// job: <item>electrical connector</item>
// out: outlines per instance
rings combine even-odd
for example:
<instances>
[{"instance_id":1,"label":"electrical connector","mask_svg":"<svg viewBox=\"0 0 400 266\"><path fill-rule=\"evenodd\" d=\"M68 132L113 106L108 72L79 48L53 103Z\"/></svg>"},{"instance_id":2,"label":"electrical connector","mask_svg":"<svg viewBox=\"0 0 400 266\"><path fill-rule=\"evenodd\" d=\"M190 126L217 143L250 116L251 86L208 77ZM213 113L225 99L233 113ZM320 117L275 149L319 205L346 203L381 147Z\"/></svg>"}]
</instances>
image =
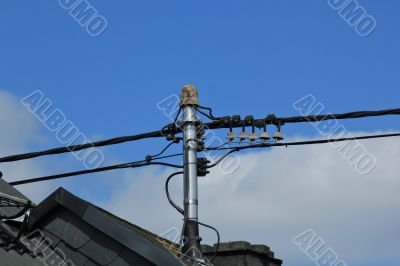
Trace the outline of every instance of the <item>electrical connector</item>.
<instances>
[{"instance_id":1,"label":"electrical connector","mask_svg":"<svg viewBox=\"0 0 400 266\"><path fill-rule=\"evenodd\" d=\"M199 176L205 176L210 173L207 169L210 162L207 158L203 157L201 157L197 159L197 169L198 167L197 174Z\"/></svg>"}]
</instances>

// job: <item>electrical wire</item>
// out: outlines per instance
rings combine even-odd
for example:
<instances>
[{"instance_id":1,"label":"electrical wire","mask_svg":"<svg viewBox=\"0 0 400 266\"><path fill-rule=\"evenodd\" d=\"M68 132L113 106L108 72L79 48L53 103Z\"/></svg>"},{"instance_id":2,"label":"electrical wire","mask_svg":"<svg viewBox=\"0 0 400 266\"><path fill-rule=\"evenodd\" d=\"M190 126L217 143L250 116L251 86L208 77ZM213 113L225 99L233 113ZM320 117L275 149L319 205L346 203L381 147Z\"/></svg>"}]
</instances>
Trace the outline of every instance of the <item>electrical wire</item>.
<instances>
[{"instance_id":1,"label":"electrical wire","mask_svg":"<svg viewBox=\"0 0 400 266\"><path fill-rule=\"evenodd\" d=\"M178 133L179 130L181 130L179 124L177 122L179 118L179 116L182 110L182 106L181 105L174 119L172 124L169 124L165 126L161 129L161 134L162 136L166 136L168 135L163 132L166 132L174 134ZM168 129L172 130L174 132L167 132L169 131Z\"/></svg>"},{"instance_id":2,"label":"electrical wire","mask_svg":"<svg viewBox=\"0 0 400 266\"><path fill-rule=\"evenodd\" d=\"M175 143L177 142L171 141L166 147L157 154L155 155L149 155L145 158L155 158L160 156L166 152L173 144L177 144Z\"/></svg>"},{"instance_id":3,"label":"electrical wire","mask_svg":"<svg viewBox=\"0 0 400 266\"><path fill-rule=\"evenodd\" d=\"M185 172L181 171L180 172L176 172L171 174L167 179L165 183L165 190L167 198L172 207L174 207L177 211L183 215L184 215L184 210L181 208L171 199L169 191L169 183L172 178L177 175L183 174Z\"/></svg>"},{"instance_id":4,"label":"electrical wire","mask_svg":"<svg viewBox=\"0 0 400 266\"><path fill-rule=\"evenodd\" d=\"M176 124L177 124L178 119L180 114L182 110L182 106L181 105L176 115L173 123Z\"/></svg>"},{"instance_id":5,"label":"electrical wire","mask_svg":"<svg viewBox=\"0 0 400 266\"><path fill-rule=\"evenodd\" d=\"M329 139L324 139L308 141L289 142L281 143L267 143L251 145L246 146L230 147L210 147L205 149L205 151L213 151L230 150L220 158L214 163L206 168L208 169L214 167L224 160L226 157L235 152L238 152L242 150L258 148L277 147L284 146L286 147L291 146L310 145L330 143L337 142L350 141L357 140L374 139L378 138L399 137L400 133L394 133L392 134L387 134L373 135L354 137L345 138Z\"/></svg>"},{"instance_id":6,"label":"electrical wire","mask_svg":"<svg viewBox=\"0 0 400 266\"><path fill-rule=\"evenodd\" d=\"M169 191L169 183L170 181L173 177L185 173L182 171L178 172L176 172L169 175L165 183L165 190L168 200L172 207L176 209L177 211L183 215L184 215L184 210L181 208L171 199ZM218 252L220 245L220 234L218 230L216 228L204 223L200 222L196 220L192 220L195 222L216 232L217 236L217 243L215 251L213 256L210 260L211 263L216 256Z\"/></svg>"},{"instance_id":7,"label":"electrical wire","mask_svg":"<svg viewBox=\"0 0 400 266\"><path fill-rule=\"evenodd\" d=\"M220 158L213 164L208 166L207 169L215 167L217 165L232 153L247 149L260 148L278 146L284 146L309 145L326 143L335 142L347 141L358 140L369 139L380 138L393 137L400 136L400 133L395 133L393 134L387 134L375 135L355 137L346 138L330 139L323 140L305 141L296 142L280 143L275 143L259 144L246 146L236 147L223 148L219 146L215 148L207 148L204 150L230 150ZM217 233L218 238L218 242L215 253L211 260L211 263L215 256L217 255L220 243L220 237L219 233L216 229L211 226L198 222L199 224L209 228L213 230Z\"/></svg>"},{"instance_id":8,"label":"electrical wire","mask_svg":"<svg viewBox=\"0 0 400 266\"><path fill-rule=\"evenodd\" d=\"M372 111L361 111L338 114L313 115L305 116L283 117L278 117L273 114L269 115L265 118L261 119L253 119L251 116L244 119L240 119L240 116L224 117L212 122L204 124L205 128L210 129L235 128L243 127L243 123L246 126L255 126L258 128L262 128L266 124L283 125L289 123L316 122L331 120L353 119L360 118L373 117L391 115L400 115L400 107L395 109L391 109ZM231 118L236 117L235 120Z\"/></svg>"},{"instance_id":9,"label":"electrical wire","mask_svg":"<svg viewBox=\"0 0 400 266\"><path fill-rule=\"evenodd\" d=\"M216 147L217 148L221 148L229 144L234 143L232 142L228 141ZM241 144L239 142L236 143Z\"/></svg>"},{"instance_id":10,"label":"electrical wire","mask_svg":"<svg viewBox=\"0 0 400 266\"><path fill-rule=\"evenodd\" d=\"M214 227L210 225L203 223L197 220L190 220L200 225L208 228L212 230L216 233L217 237L217 242L214 254L209 260L212 263L216 256L217 256L220 246L221 240L219 231ZM184 223L182 229L180 244L182 248L182 243L184 238L183 233L184 235L184 230L186 226L186 220L184 220ZM197 262L193 258L188 256L184 254L181 254L181 257L184 258L188 259L190 261ZM205 264L203 265L208 265L209 264ZM204 264L200 264L202 265Z\"/></svg>"},{"instance_id":11,"label":"electrical wire","mask_svg":"<svg viewBox=\"0 0 400 266\"><path fill-rule=\"evenodd\" d=\"M221 119L219 117L215 117L212 113L212 108L204 106L199 106L196 108L197 110L198 111L204 115L205 115L211 119L212 120L217 120ZM203 114L205 113L201 111L201 109L206 110L210 111L209 112L208 114Z\"/></svg>"},{"instance_id":12,"label":"electrical wire","mask_svg":"<svg viewBox=\"0 0 400 266\"><path fill-rule=\"evenodd\" d=\"M212 168L216 166L232 153L237 152L239 151L237 147L235 148L221 148L217 150L228 149L233 149L231 150L222 156L214 163L206 167L206 169L208 169ZM213 150L215 150L214 148Z\"/></svg>"},{"instance_id":13,"label":"electrical wire","mask_svg":"<svg viewBox=\"0 0 400 266\"><path fill-rule=\"evenodd\" d=\"M370 117L389 115L399 115L400 113L400 108L395 108L397 109L390 109L374 111L360 111L337 114L313 115L305 116L299 116L282 118L278 119L284 123L289 123L310 122L316 122L330 120L335 119L339 120L344 119L352 119Z\"/></svg>"},{"instance_id":14,"label":"electrical wire","mask_svg":"<svg viewBox=\"0 0 400 266\"><path fill-rule=\"evenodd\" d=\"M163 137L160 131L155 131L136 135L120 137L89 143L74 145L46 150L37 152L26 153L15 155L8 156L0 158L0 163L17 161L29 159L48 155L52 155L65 153L70 152L75 152L80 150L92 148L112 145L144 139L149 138Z\"/></svg>"},{"instance_id":15,"label":"electrical wire","mask_svg":"<svg viewBox=\"0 0 400 266\"><path fill-rule=\"evenodd\" d=\"M164 156L160 156L163 154L176 142L172 141L158 153L154 155L147 155L144 160L142 160L130 163L98 168L90 170L86 170L55 175L25 180L13 182L9 183L12 185L16 185L27 184L26 182L30 183L50 180L73 176L93 173L112 170L117 169L126 168L130 167L125 165L134 164L146 163L150 165L155 163L150 163L154 160L159 160L184 155L181 153L173 154ZM162 165L175 167L176 165L169 164L163 163L156 163ZM19 182L25 182L23 183L17 183ZM131 168L135 168L135 166Z\"/></svg>"},{"instance_id":16,"label":"electrical wire","mask_svg":"<svg viewBox=\"0 0 400 266\"><path fill-rule=\"evenodd\" d=\"M375 111L363 111L337 114L302 116L288 117L279 118L274 115L270 115L263 119L254 120L254 119L231 121L231 117L219 118L212 116L212 109L208 107L198 107L210 111L209 115L214 121L210 123L204 123L205 129L235 128L243 126L243 121L246 126L253 125L259 128L266 124L282 125L286 123L315 122L336 119L351 119L368 117L390 115L400 115L400 108ZM167 133L174 134L182 132L182 129L174 123L163 127L162 130L156 131L135 135L119 137L89 143L73 145L35 152L12 155L0 158L0 163L24 160L49 155L60 154L70 152L74 152L85 149L107 146L149 138L165 137ZM180 113L180 109L175 119L176 121L178 118Z\"/></svg>"},{"instance_id":17,"label":"electrical wire","mask_svg":"<svg viewBox=\"0 0 400 266\"><path fill-rule=\"evenodd\" d=\"M198 112L211 120L216 121L217 119L209 114L206 113L201 110L202 109L196 108L197 112Z\"/></svg>"},{"instance_id":18,"label":"electrical wire","mask_svg":"<svg viewBox=\"0 0 400 266\"><path fill-rule=\"evenodd\" d=\"M218 230L214 227L198 221L192 220L193 221L199 224L212 230L216 233L217 237L217 243L214 253L215 254L211 257L210 262L214 262L213 261L217 254L219 250L220 244L220 234Z\"/></svg>"},{"instance_id":19,"label":"electrical wire","mask_svg":"<svg viewBox=\"0 0 400 266\"><path fill-rule=\"evenodd\" d=\"M220 247L220 241L221 243L220 235L219 231L214 227L207 224L201 222L197 220L190 220L200 225L208 228L212 230L216 233L217 237L217 242L214 254L209 260L212 263L215 258L216 257ZM193 258L188 256L184 254L181 254L181 257L185 258L191 261L196 262ZM181 244L183 241L183 231L185 228L186 220L184 220L183 229L182 228L181 239ZM203 265L209 265L207 264L200 264Z\"/></svg>"},{"instance_id":20,"label":"electrical wire","mask_svg":"<svg viewBox=\"0 0 400 266\"><path fill-rule=\"evenodd\" d=\"M57 179L74 176L89 174L114 170L120 169L131 168L135 168L152 165L158 165L171 167L176 168L183 168L183 166L169 163L159 162L155 162L144 160L138 161L122 164L114 165L92 169L72 172L35 178L17 181L12 182L8 183L13 186L32 183L52 180ZM183 155L180 152L179 154L175 154L161 157L153 158L153 160L174 157Z\"/></svg>"}]
</instances>

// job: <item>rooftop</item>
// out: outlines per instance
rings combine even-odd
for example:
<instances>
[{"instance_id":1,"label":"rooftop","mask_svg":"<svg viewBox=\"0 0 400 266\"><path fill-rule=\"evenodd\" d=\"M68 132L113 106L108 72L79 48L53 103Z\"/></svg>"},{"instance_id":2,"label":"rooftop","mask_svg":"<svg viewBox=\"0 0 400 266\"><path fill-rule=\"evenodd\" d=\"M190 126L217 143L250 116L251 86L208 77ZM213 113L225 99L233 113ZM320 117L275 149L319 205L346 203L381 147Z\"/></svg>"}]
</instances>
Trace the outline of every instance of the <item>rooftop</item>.
<instances>
[{"instance_id":1,"label":"rooftop","mask_svg":"<svg viewBox=\"0 0 400 266\"><path fill-rule=\"evenodd\" d=\"M0 265L30 266L57 265L86 265L108 265L112 266L139 265L161 265L165 266L186 265L180 258L180 249L179 245L128 222L72 194L63 188L59 188L42 202L31 210L25 217L24 221L5 219L7 217L24 216L24 207L0 207L0 216L4 219L0 223ZM210 259L216 255L212 263L219 266L230 265L263 265L272 266L281 265L282 261L275 259L272 251L265 245L252 245L247 242L232 242L230 243L222 243L217 254L215 254L215 247L207 246L202 246L205 257ZM20 198L27 199L24 195L0 178L0 192ZM241 261L256 262L259 264L240 264ZM236 260L238 264L232 264L232 260Z\"/></svg>"}]
</instances>

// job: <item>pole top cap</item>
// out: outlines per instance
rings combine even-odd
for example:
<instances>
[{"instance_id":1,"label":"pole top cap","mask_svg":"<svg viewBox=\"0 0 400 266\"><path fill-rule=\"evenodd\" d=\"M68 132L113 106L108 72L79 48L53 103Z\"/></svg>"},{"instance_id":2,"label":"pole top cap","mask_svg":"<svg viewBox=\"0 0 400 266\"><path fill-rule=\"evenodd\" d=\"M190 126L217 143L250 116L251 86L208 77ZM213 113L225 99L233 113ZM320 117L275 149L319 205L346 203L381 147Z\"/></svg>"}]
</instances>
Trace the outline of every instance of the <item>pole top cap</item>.
<instances>
[{"instance_id":1,"label":"pole top cap","mask_svg":"<svg viewBox=\"0 0 400 266\"><path fill-rule=\"evenodd\" d=\"M199 105L199 101L198 92L195 86L191 84L189 84L182 88L180 96L180 106L182 107L188 105L200 106Z\"/></svg>"}]
</instances>

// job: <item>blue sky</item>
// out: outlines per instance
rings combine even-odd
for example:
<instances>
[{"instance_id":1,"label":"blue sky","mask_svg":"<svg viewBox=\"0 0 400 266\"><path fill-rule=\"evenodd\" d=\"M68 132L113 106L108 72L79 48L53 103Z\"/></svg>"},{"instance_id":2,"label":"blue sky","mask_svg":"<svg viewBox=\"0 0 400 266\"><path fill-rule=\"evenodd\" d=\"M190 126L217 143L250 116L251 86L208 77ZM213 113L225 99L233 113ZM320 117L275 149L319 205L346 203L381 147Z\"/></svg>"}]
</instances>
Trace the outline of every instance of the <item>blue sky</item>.
<instances>
[{"instance_id":1,"label":"blue sky","mask_svg":"<svg viewBox=\"0 0 400 266\"><path fill-rule=\"evenodd\" d=\"M326 111L337 113L350 111L395 108L399 105L400 65L399 2L394 0L381 1L363 0L358 1L377 22L377 29L370 35L362 38L328 4L326 0L290 1L257 0L251 1L225 0L217 1L131 1L89 1L108 22L108 28L98 37L92 37L55 1L8 1L0 4L0 86L20 99L38 88L84 133L94 139L98 139L157 130L169 121L156 107L157 103L172 94L177 94L186 83L193 83L198 87L202 105L212 106L216 115L242 114L263 117L271 113L281 116L298 115L292 106L294 102L310 93L326 106ZM105 150L113 156L110 162L135 160L158 150L165 142L160 140L115 146ZM391 117L342 122L350 131L400 130L395 118ZM285 127L285 135L312 137L319 136L310 124ZM64 164L53 165L50 158L36 160L55 172L63 170L80 169L82 165L72 160ZM44 127L39 130L46 138L45 142L29 142L29 149L50 148L60 144ZM111 197L106 185L99 184L95 193L88 197L93 201L101 202ZM83 181L65 181L63 185L83 196L82 184L92 185L93 178ZM58 160L71 157L61 155Z\"/></svg>"},{"instance_id":2,"label":"blue sky","mask_svg":"<svg viewBox=\"0 0 400 266\"><path fill-rule=\"evenodd\" d=\"M0 73L3 87L22 97L37 89L41 90L88 136L109 137L157 129L167 121L156 107L156 103L172 94L176 94L185 83L194 83L199 89L202 103L213 107L217 115L237 114L263 117L271 113L283 116L295 115L292 104L306 94L313 93L329 112L342 112L355 110L392 108L396 106L400 80L398 63L400 55L396 8L400 5L394 1L386 1L384 5L375 1L361 1L362 6L377 19L377 29L368 37L361 37L324 1L263 1L248 3L241 1L210 1L201 3L148 1L140 3L129 1L110 4L99 2L92 3L108 22L107 30L97 38L92 37L56 2L22 2L2 4L0 33L2 37ZM364 120L350 123L352 130L367 130L396 128L391 119L372 119L367 124ZM287 127L289 133L315 135L315 130L311 127ZM132 156L132 150L121 147L117 150L125 156Z\"/></svg>"}]
</instances>

